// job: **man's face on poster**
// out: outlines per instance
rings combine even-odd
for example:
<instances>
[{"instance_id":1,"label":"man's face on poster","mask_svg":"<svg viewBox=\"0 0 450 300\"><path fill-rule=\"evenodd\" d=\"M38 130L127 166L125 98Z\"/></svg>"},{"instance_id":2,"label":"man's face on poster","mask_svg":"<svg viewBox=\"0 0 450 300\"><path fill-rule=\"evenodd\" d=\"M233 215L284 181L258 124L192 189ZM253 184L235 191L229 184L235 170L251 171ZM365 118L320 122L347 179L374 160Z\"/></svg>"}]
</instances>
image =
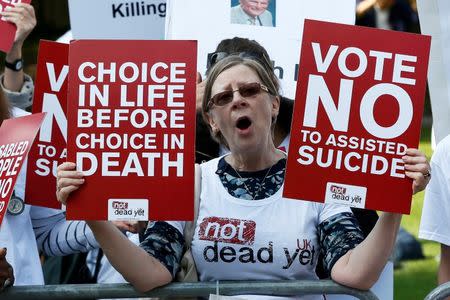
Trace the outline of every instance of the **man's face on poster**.
<instances>
[{"instance_id":1,"label":"man's face on poster","mask_svg":"<svg viewBox=\"0 0 450 300\"><path fill-rule=\"evenodd\" d=\"M240 4L245 13L252 17L256 17L260 15L266 10L268 6L269 0L240 0Z\"/></svg>"}]
</instances>

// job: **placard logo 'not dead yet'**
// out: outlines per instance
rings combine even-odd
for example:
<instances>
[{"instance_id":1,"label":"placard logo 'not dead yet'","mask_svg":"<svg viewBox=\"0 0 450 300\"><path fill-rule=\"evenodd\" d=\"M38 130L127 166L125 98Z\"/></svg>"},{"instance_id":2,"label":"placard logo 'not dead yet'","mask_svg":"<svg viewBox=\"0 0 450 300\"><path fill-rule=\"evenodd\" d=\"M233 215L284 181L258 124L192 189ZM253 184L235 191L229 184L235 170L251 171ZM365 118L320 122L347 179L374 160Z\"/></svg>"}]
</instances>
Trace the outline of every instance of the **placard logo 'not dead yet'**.
<instances>
[{"instance_id":1,"label":"placard logo 'not dead yet'","mask_svg":"<svg viewBox=\"0 0 450 300\"><path fill-rule=\"evenodd\" d=\"M330 189L331 192L335 194L340 194L345 195L346 191L346 188L334 185L332 185Z\"/></svg>"},{"instance_id":2,"label":"placard logo 'not dead yet'","mask_svg":"<svg viewBox=\"0 0 450 300\"><path fill-rule=\"evenodd\" d=\"M204 219L200 225L199 234L199 239L204 240L224 242L228 243L246 245L253 245L255 236L256 222L249 220L244 220L227 218L213 217L209 217Z\"/></svg>"},{"instance_id":3,"label":"placard logo 'not dead yet'","mask_svg":"<svg viewBox=\"0 0 450 300\"><path fill-rule=\"evenodd\" d=\"M148 220L148 199L109 199L108 210L108 220L128 220L132 219L143 220Z\"/></svg>"},{"instance_id":4,"label":"placard logo 'not dead yet'","mask_svg":"<svg viewBox=\"0 0 450 300\"><path fill-rule=\"evenodd\" d=\"M330 188L330 189L332 196L333 199L336 199L345 201L349 201L350 199L351 198L347 195L346 194L346 188L341 186L333 185Z\"/></svg>"},{"instance_id":5,"label":"placard logo 'not dead yet'","mask_svg":"<svg viewBox=\"0 0 450 300\"><path fill-rule=\"evenodd\" d=\"M330 182L327 183L325 199L325 203L334 203L350 205L357 207L364 208L365 204L367 188L366 187L349 185Z\"/></svg>"},{"instance_id":6,"label":"placard logo 'not dead yet'","mask_svg":"<svg viewBox=\"0 0 450 300\"><path fill-rule=\"evenodd\" d=\"M128 209L128 203L125 202L113 201L112 204L113 209Z\"/></svg>"}]
</instances>

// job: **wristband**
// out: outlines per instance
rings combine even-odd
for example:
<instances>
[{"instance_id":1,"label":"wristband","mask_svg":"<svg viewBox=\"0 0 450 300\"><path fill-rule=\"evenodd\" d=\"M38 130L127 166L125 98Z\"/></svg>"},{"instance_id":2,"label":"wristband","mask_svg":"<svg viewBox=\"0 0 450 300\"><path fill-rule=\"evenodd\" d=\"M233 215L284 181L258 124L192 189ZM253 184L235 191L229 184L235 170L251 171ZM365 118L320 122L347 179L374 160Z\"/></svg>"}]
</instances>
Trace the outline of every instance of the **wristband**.
<instances>
[{"instance_id":1,"label":"wristband","mask_svg":"<svg viewBox=\"0 0 450 300\"><path fill-rule=\"evenodd\" d=\"M23 63L24 63L23 59L18 59L11 63L5 60L5 67L9 69L17 72L23 69Z\"/></svg>"}]
</instances>

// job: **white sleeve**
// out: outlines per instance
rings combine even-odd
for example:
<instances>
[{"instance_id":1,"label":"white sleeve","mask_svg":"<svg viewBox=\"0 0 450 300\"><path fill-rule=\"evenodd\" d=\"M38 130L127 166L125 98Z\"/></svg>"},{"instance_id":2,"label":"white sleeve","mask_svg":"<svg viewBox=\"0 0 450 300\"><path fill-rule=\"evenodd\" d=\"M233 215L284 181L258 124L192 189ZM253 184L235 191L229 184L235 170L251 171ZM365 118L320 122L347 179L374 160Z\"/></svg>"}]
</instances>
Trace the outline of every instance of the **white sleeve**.
<instances>
[{"instance_id":1,"label":"white sleeve","mask_svg":"<svg viewBox=\"0 0 450 300\"><path fill-rule=\"evenodd\" d=\"M318 223L319 224L326 220L334 215L341 213L348 212L352 213L350 207L345 205L337 204L332 204L328 203L326 204L318 203L319 214L319 218Z\"/></svg>"},{"instance_id":2,"label":"white sleeve","mask_svg":"<svg viewBox=\"0 0 450 300\"><path fill-rule=\"evenodd\" d=\"M174 227L175 228L184 236L184 230L186 222L184 221L166 221L166 223L167 223Z\"/></svg>"},{"instance_id":3,"label":"white sleeve","mask_svg":"<svg viewBox=\"0 0 450 300\"><path fill-rule=\"evenodd\" d=\"M66 221L64 211L41 207L32 206L30 212L31 220L35 234L37 243L39 250L43 251L46 255L53 256L61 256L81 252L85 252L99 247L99 245L95 239L93 233L84 221Z\"/></svg>"},{"instance_id":4,"label":"white sleeve","mask_svg":"<svg viewBox=\"0 0 450 300\"><path fill-rule=\"evenodd\" d=\"M29 108L32 104L34 90L34 86L32 78L28 75L24 73L24 82L20 91L16 92L8 90L4 87L3 83L4 73L0 77L0 86L5 94L6 97L10 103L13 107L17 107L23 109Z\"/></svg>"},{"instance_id":5,"label":"white sleeve","mask_svg":"<svg viewBox=\"0 0 450 300\"><path fill-rule=\"evenodd\" d=\"M446 245L450 245L450 164L450 160L445 158L448 154L438 148L435 153L431 162L432 177L425 191L425 196L419 232L419 238L435 241Z\"/></svg>"}]
</instances>

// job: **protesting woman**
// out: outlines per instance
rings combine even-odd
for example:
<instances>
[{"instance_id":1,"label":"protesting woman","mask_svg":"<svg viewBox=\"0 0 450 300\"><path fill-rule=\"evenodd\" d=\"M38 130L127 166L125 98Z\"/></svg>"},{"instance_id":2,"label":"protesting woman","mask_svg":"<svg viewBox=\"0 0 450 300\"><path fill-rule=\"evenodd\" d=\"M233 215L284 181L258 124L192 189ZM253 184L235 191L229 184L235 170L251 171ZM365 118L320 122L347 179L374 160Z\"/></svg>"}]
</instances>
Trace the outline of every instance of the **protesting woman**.
<instances>
[{"instance_id":1,"label":"protesting woman","mask_svg":"<svg viewBox=\"0 0 450 300\"><path fill-rule=\"evenodd\" d=\"M208 74L203 99L202 110L214 138L228 147L231 153L200 165L201 183L199 212L191 247L200 281L231 280L263 280L316 279L315 268L319 252L324 253L324 264L332 279L342 284L359 289L368 289L374 284L384 267L392 250L402 215L390 213L382 213L374 229L364 241L360 230L348 207L295 200L283 199L282 195L286 160L286 155L274 146L272 132L279 110L280 100L274 79L257 60L233 55L217 62ZM179 267L185 241L183 236L184 222L152 222L148 227L140 247L133 245L109 222L99 221L87 221L111 263L131 283L139 290L145 291L171 282ZM61 202L66 203L69 195L84 183L83 173L75 171L75 163L67 162L58 167L57 196ZM428 181L422 175L427 173L429 167L423 153L410 148L404 158L406 175L412 179L414 192L422 190ZM318 295L306 299L321 299Z\"/></svg>"}]
</instances>

